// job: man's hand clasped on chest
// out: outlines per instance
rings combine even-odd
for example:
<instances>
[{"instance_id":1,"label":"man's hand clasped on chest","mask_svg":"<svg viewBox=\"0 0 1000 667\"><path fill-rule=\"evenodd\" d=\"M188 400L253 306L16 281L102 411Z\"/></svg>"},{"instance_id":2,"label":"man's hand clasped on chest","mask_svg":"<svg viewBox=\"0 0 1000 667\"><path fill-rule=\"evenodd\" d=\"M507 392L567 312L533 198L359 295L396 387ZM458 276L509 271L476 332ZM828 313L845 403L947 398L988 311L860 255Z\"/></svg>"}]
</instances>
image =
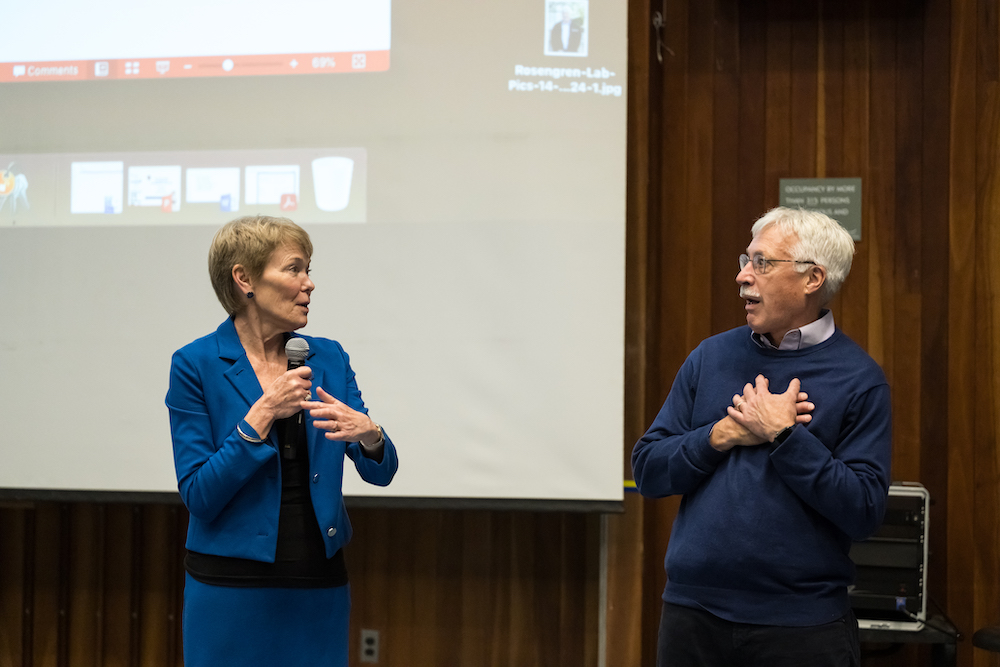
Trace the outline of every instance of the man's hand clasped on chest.
<instances>
[{"instance_id":1,"label":"man's hand clasped on chest","mask_svg":"<svg viewBox=\"0 0 1000 667\"><path fill-rule=\"evenodd\" d=\"M770 392L768 379L758 374L754 384L746 383L743 394L733 395L733 404L727 408L727 416L717 423L710 436L711 445L719 451L725 451L735 446L753 446L773 441L777 434L789 426L808 423L812 418L811 413L815 406L808 399L808 394L801 391L800 380L793 378L785 392L776 394Z\"/></svg>"}]
</instances>

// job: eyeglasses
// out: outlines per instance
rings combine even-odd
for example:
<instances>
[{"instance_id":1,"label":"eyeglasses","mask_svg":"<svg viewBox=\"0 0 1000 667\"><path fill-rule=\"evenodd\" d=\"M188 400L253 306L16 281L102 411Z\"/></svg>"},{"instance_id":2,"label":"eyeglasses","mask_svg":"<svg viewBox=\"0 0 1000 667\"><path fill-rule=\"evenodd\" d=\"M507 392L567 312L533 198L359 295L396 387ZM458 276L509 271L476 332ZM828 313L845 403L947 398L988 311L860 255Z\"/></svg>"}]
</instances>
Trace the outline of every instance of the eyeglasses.
<instances>
[{"instance_id":1,"label":"eyeglasses","mask_svg":"<svg viewBox=\"0 0 1000 667\"><path fill-rule=\"evenodd\" d=\"M765 258L763 255L757 254L752 259L746 254L741 254L739 258L739 264L741 272L748 263L752 263L752 267L755 274L762 275L767 272L770 263L782 262L789 263L816 264L814 261L810 261L783 259L773 259Z\"/></svg>"}]
</instances>

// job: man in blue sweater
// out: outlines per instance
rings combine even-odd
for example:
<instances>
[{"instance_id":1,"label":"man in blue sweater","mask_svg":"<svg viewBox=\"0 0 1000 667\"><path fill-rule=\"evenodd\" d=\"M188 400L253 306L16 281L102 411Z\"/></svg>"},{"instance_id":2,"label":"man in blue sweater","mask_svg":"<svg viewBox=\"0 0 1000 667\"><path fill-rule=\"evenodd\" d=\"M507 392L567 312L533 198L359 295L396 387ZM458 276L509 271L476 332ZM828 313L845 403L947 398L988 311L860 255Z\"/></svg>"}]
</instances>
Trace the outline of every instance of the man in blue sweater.
<instances>
[{"instance_id":1,"label":"man in blue sweater","mask_svg":"<svg viewBox=\"0 0 1000 667\"><path fill-rule=\"evenodd\" d=\"M633 449L632 464L637 488L647 498L683 494L665 558L667 577L657 653L657 667L698 667L731 665L855 667L861 663L857 623L850 607L848 590L855 572L848 555L851 542L871 535L881 524L887 499L891 453L890 395L886 379L876 362L834 325L832 313L824 308L848 275L855 247L849 234L831 218L817 212L776 208L757 221L736 278L749 325L707 338L687 357L657 418Z\"/></svg>"}]
</instances>

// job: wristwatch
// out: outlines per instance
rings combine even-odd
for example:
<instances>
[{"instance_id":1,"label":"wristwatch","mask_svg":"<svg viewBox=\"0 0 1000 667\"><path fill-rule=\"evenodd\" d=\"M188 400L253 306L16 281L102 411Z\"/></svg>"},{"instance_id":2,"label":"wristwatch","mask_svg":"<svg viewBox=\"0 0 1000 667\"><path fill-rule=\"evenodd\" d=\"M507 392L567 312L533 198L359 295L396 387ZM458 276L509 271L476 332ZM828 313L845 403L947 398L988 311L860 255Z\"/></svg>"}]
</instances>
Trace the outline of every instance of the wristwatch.
<instances>
[{"instance_id":1,"label":"wristwatch","mask_svg":"<svg viewBox=\"0 0 1000 667\"><path fill-rule=\"evenodd\" d=\"M373 423L378 433L379 437L374 443L370 444L365 444L359 440L359 444L360 444L365 448L369 450L375 449L379 447L384 444L384 435L381 426L373 421Z\"/></svg>"},{"instance_id":2,"label":"wristwatch","mask_svg":"<svg viewBox=\"0 0 1000 667\"><path fill-rule=\"evenodd\" d=\"M783 429L777 433L772 443L777 446L783 444L791 434L796 426L793 424Z\"/></svg>"}]
</instances>

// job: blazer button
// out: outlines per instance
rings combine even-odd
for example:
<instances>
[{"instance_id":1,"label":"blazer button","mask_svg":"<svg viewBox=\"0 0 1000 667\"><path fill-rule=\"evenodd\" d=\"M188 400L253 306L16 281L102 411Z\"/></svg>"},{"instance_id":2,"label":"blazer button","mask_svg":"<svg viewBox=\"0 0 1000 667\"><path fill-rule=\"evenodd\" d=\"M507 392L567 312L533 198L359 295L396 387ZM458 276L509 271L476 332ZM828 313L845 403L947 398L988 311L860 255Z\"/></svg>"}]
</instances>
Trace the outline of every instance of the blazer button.
<instances>
[{"instance_id":1,"label":"blazer button","mask_svg":"<svg viewBox=\"0 0 1000 667\"><path fill-rule=\"evenodd\" d=\"M317 483L319 479L320 476L319 473L315 473L312 477L312 481L313 483Z\"/></svg>"},{"instance_id":2,"label":"blazer button","mask_svg":"<svg viewBox=\"0 0 1000 667\"><path fill-rule=\"evenodd\" d=\"M337 534L337 529L333 527L330 527L327 532L328 537L333 537Z\"/></svg>"}]
</instances>

